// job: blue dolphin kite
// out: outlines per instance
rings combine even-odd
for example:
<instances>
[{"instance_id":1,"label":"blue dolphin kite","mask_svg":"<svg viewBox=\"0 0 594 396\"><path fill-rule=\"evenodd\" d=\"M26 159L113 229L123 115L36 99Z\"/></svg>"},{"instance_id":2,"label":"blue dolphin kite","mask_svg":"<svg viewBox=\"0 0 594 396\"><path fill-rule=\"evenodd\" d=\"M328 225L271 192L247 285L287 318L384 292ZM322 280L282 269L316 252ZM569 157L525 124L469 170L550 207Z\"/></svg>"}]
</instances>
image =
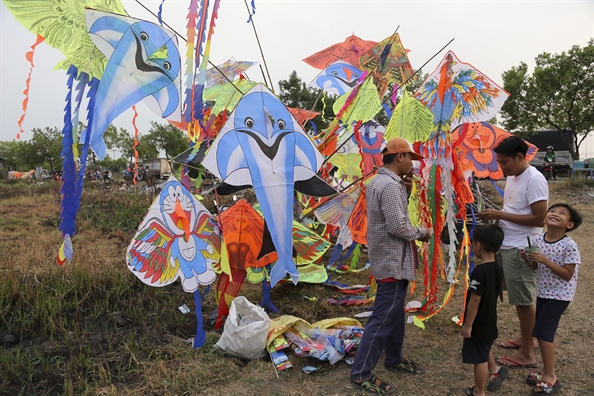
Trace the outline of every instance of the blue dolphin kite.
<instances>
[{"instance_id":1,"label":"blue dolphin kite","mask_svg":"<svg viewBox=\"0 0 594 396\"><path fill-rule=\"evenodd\" d=\"M338 61L333 63L319 73L309 86L313 87L317 87L331 94L342 95L351 90L359 82L363 72L356 67L346 62Z\"/></svg>"},{"instance_id":2,"label":"blue dolphin kite","mask_svg":"<svg viewBox=\"0 0 594 396\"><path fill-rule=\"evenodd\" d=\"M181 64L176 35L171 32L153 23L115 14L89 9L85 9L89 33L94 43L108 59L107 64L96 93L92 120L86 132L82 134L81 141L90 138L90 145L101 160L105 157L106 148L103 139L104 131L115 118L132 106L144 99L151 110L162 117L181 122L180 68Z\"/></svg>"},{"instance_id":3,"label":"blue dolphin kite","mask_svg":"<svg viewBox=\"0 0 594 396\"><path fill-rule=\"evenodd\" d=\"M334 195L336 191L315 175L323 162L323 158L314 144L283 104L263 84L258 84L242 98L208 151L202 164L225 183L218 188L222 195L253 186L279 259L270 272L270 280L272 287L288 273L295 284L299 277L292 254L293 250L292 231L294 189L309 195L320 196Z\"/></svg>"}]
</instances>

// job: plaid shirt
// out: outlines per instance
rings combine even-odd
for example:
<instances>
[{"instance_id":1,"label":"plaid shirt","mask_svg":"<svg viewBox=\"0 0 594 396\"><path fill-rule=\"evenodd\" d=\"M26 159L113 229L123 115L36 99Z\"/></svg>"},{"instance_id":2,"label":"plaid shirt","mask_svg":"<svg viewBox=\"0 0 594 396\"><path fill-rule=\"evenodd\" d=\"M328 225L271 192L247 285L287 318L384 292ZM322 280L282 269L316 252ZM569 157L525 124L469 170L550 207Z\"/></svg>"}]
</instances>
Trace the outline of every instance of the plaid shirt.
<instances>
[{"instance_id":1,"label":"plaid shirt","mask_svg":"<svg viewBox=\"0 0 594 396\"><path fill-rule=\"evenodd\" d=\"M366 190L368 225L367 238L370 263L373 275L377 279L394 278L400 280L411 280L415 278L415 254L411 241L425 236L425 230L412 226L408 214L408 196L405 184L402 179L389 169L381 166L376 177L371 181Z\"/></svg>"}]
</instances>

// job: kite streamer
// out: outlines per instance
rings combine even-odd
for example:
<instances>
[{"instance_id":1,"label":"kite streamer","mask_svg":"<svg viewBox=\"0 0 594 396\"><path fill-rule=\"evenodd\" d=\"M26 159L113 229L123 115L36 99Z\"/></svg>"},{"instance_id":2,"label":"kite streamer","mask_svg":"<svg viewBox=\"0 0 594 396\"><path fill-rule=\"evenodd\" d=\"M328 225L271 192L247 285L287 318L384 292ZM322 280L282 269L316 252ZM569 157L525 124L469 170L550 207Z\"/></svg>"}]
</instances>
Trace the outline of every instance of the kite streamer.
<instances>
[{"instance_id":1,"label":"kite streamer","mask_svg":"<svg viewBox=\"0 0 594 396\"><path fill-rule=\"evenodd\" d=\"M188 10L186 30L187 39L186 44L185 80L185 95L183 107L183 121L187 123L191 122L192 93L194 69L194 54L195 44L198 13L198 0L191 0Z\"/></svg>"},{"instance_id":2,"label":"kite streamer","mask_svg":"<svg viewBox=\"0 0 594 396\"><path fill-rule=\"evenodd\" d=\"M198 69L201 65L200 56L202 52L203 45L206 41L208 17L209 0L201 0L200 7L200 11L197 17L196 30L197 35L196 40L194 67L193 77L198 75ZM185 109L189 114L188 122L190 122L194 119L196 119L197 110L195 109L196 97L196 89L192 88L191 91L191 100L190 107ZM192 83L193 85L194 78L192 78Z\"/></svg>"},{"instance_id":3,"label":"kite streamer","mask_svg":"<svg viewBox=\"0 0 594 396\"><path fill-rule=\"evenodd\" d=\"M134 142L133 146L134 154L134 171L133 184L137 184L138 166L138 154L137 147L139 142L138 139L139 131L136 122L138 115L137 111L135 106L132 106L133 114L132 123L134 131Z\"/></svg>"},{"instance_id":4,"label":"kite streamer","mask_svg":"<svg viewBox=\"0 0 594 396\"><path fill-rule=\"evenodd\" d=\"M208 65L212 38L216 24L216 20L218 17L218 11L220 4L220 0L215 0L209 26L209 29L204 52L200 65L196 90L194 94L194 101L193 116L195 120L203 120L203 93L206 82L206 70Z\"/></svg>"},{"instance_id":5,"label":"kite streamer","mask_svg":"<svg viewBox=\"0 0 594 396\"><path fill-rule=\"evenodd\" d=\"M61 155L63 159L63 168L62 185L60 191L62 195L60 219L61 221L59 228L63 235L64 241L58 257L58 262L60 266L66 261L71 262L72 258L72 251L71 244L65 246L66 238L70 239L70 235L74 235L75 231L75 218L76 214L74 200L76 193L75 185L76 179L74 155L72 148L73 144L71 108L71 102L73 86L73 82L78 72L77 68L71 65L68 72L66 104L64 110L64 126L62 132L62 148Z\"/></svg>"},{"instance_id":6,"label":"kite streamer","mask_svg":"<svg viewBox=\"0 0 594 396\"><path fill-rule=\"evenodd\" d=\"M26 86L23 92L25 98L22 103L22 107L23 113L18 121L19 131L16 137L19 140L21 135L24 131L22 127L22 124L25 118L28 105L31 76L33 71L34 66L33 59L36 47L45 40L41 35L37 35L35 43L31 47L31 51L27 52L25 56L27 60L30 64L30 68L26 82Z\"/></svg>"},{"instance_id":7,"label":"kite streamer","mask_svg":"<svg viewBox=\"0 0 594 396\"><path fill-rule=\"evenodd\" d=\"M163 26L162 16L162 12L163 4L165 0L161 0L161 2L158 9L158 20L160 25Z\"/></svg>"},{"instance_id":8,"label":"kite streamer","mask_svg":"<svg viewBox=\"0 0 594 396\"><path fill-rule=\"evenodd\" d=\"M82 72L78 77L78 83L76 88L77 94L75 101L76 101L76 106L72 118L72 125L73 145L72 147L75 159L79 157L78 149L79 133L78 135L79 125L79 118L80 108L84 94L85 89L88 84L88 74Z\"/></svg>"},{"instance_id":9,"label":"kite streamer","mask_svg":"<svg viewBox=\"0 0 594 396\"><path fill-rule=\"evenodd\" d=\"M253 22L252 21L253 15L255 15L256 11L256 9L255 0L252 0L251 3L251 11L248 18L247 23Z\"/></svg>"}]
</instances>

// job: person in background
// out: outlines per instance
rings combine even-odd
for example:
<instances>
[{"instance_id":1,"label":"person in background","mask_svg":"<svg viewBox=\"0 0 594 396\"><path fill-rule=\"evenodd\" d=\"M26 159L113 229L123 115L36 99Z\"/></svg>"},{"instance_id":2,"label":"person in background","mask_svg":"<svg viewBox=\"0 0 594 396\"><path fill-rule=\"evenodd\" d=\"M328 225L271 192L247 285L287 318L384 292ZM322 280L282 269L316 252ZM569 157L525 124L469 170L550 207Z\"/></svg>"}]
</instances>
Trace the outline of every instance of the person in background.
<instances>
[{"instance_id":1,"label":"person in background","mask_svg":"<svg viewBox=\"0 0 594 396\"><path fill-rule=\"evenodd\" d=\"M413 247L414 240L427 241L431 238L431 229L412 227L408 213L408 192L403 178L410 172L413 166L413 161L424 158L413 151L408 142L401 138L395 138L388 141L383 151L383 165L366 189L368 225L367 233L369 257L372 272L377 281L377 291L373 313L368 321L357 352L350 376L351 384L355 389L377 394L391 394L395 392L395 388L382 381L372 373L383 352L385 352L385 368L390 371L414 374L420 374L425 371L412 361L404 360L402 351L405 321L404 304L409 281L415 278L416 251Z\"/></svg>"},{"instance_id":2,"label":"person in background","mask_svg":"<svg viewBox=\"0 0 594 396\"><path fill-rule=\"evenodd\" d=\"M544 161L547 162L551 162L551 167L553 179L556 180L556 165L555 167L556 159L556 155L554 151L554 147L550 145L547 147L547 151L544 156Z\"/></svg>"}]
</instances>

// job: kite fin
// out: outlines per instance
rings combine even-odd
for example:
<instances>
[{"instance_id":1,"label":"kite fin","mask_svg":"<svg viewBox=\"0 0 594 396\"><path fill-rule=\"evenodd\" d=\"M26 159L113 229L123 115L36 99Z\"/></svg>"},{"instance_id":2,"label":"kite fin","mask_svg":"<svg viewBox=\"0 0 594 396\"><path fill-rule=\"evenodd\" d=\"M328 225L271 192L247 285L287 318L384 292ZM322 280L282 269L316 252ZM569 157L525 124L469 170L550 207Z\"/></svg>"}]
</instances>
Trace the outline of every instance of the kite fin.
<instances>
[{"instance_id":1,"label":"kite fin","mask_svg":"<svg viewBox=\"0 0 594 396\"><path fill-rule=\"evenodd\" d=\"M253 187L250 185L246 185L236 186L228 184L224 182L223 182L218 185L217 184L216 190L217 194L222 195L229 195L245 189Z\"/></svg>"},{"instance_id":2,"label":"kite fin","mask_svg":"<svg viewBox=\"0 0 594 396\"><path fill-rule=\"evenodd\" d=\"M299 192L308 195L318 197L326 197L331 196L337 194L336 190L321 179L316 175L315 175L309 179L301 181L294 181L294 189Z\"/></svg>"}]
</instances>

